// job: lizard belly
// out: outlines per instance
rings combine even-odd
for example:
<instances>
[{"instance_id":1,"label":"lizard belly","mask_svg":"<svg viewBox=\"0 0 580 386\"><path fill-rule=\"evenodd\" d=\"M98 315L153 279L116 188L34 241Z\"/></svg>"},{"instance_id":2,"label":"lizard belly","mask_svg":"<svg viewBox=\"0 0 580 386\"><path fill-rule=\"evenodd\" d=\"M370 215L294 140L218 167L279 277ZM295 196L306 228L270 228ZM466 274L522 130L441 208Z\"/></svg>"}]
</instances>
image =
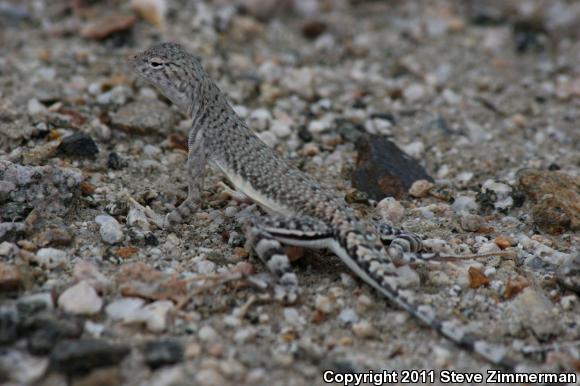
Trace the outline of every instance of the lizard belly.
<instances>
[{"instance_id":1,"label":"lizard belly","mask_svg":"<svg viewBox=\"0 0 580 386\"><path fill-rule=\"evenodd\" d=\"M270 214L275 214L287 216L293 216L294 214L292 210L268 197L254 188L250 183L237 173L229 169L219 162L214 161L210 162L215 166L221 171L222 171L229 181L233 184L235 188L249 197L266 211Z\"/></svg>"}]
</instances>

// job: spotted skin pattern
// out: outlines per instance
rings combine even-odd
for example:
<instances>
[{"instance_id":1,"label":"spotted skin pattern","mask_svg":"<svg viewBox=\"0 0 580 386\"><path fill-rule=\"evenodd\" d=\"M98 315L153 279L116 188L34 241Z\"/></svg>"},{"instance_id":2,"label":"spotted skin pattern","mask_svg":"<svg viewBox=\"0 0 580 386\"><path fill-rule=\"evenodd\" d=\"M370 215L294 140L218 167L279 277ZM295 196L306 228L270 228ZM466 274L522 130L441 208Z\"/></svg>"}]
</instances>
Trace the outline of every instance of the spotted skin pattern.
<instances>
[{"instance_id":1,"label":"spotted skin pattern","mask_svg":"<svg viewBox=\"0 0 580 386\"><path fill-rule=\"evenodd\" d=\"M134 71L151 83L183 111L190 115L193 121L189 137L189 153L187 167L189 178L189 191L187 199L166 217L167 227L184 222L199 208L203 183L203 172L207 162L222 171L234 186L259 204L274 217L249 221L247 233L249 242L258 256L278 280L282 295L288 301L294 301L299 291L295 274L291 272L289 261L281 244L330 249L334 252L353 272L387 298L453 342L478 354L495 365L511 369L515 364L504 355L504 351L465 333L457 322L439 320L431 308L418 303L414 293L403 286L398 278L396 261L411 262L427 260L437 255L419 253L423 245L419 236L382 224L372 224L364 221L334 192L324 188L310 176L289 164L258 138L234 111L226 96L204 71L199 59L176 43L161 43L133 57L128 61Z\"/></svg>"}]
</instances>

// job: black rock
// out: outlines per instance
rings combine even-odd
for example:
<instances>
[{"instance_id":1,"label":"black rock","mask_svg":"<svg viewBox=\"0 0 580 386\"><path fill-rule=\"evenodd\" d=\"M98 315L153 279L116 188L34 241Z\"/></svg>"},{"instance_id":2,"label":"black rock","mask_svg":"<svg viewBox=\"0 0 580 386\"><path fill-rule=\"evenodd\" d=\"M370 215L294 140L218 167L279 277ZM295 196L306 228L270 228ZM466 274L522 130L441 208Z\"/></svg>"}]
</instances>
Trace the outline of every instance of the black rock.
<instances>
[{"instance_id":1,"label":"black rock","mask_svg":"<svg viewBox=\"0 0 580 386\"><path fill-rule=\"evenodd\" d=\"M159 241L157 237L152 233L149 233L145 235L144 239L145 245L150 246L157 246L159 243Z\"/></svg>"},{"instance_id":2,"label":"black rock","mask_svg":"<svg viewBox=\"0 0 580 386\"><path fill-rule=\"evenodd\" d=\"M11 308L6 307L4 308L0 308L0 345L10 343L18 339L18 332L19 316L15 308Z\"/></svg>"},{"instance_id":3,"label":"black rock","mask_svg":"<svg viewBox=\"0 0 580 386\"><path fill-rule=\"evenodd\" d=\"M179 342L168 340L165 341L151 341L146 343L143 347L142 351L147 365L152 368L156 368L161 366L173 364L183 361L183 347Z\"/></svg>"},{"instance_id":4,"label":"black rock","mask_svg":"<svg viewBox=\"0 0 580 386\"><path fill-rule=\"evenodd\" d=\"M313 137L312 135L305 126L301 126L299 129L298 134L298 136L304 143L312 141Z\"/></svg>"},{"instance_id":5,"label":"black rock","mask_svg":"<svg viewBox=\"0 0 580 386\"><path fill-rule=\"evenodd\" d=\"M90 136L82 132L78 132L64 138L58 148L61 153L69 156L86 157L94 157L99 151L98 147L94 141Z\"/></svg>"},{"instance_id":6,"label":"black rock","mask_svg":"<svg viewBox=\"0 0 580 386\"><path fill-rule=\"evenodd\" d=\"M364 135L356 144L358 155L356 165L351 178L353 187L365 193L372 199L378 201L386 197L391 196L400 199L407 195L408 190L415 181L423 179L433 181L421 165L402 151L392 142L385 137Z\"/></svg>"},{"instance_id":7,"label":"black rock","mask_svg":"<svg viewBox=\"0 0 580 386\"><path fill-rule=\"evenodd\" d=\"M543 25L530 20L518 20L513 25L513 37L516 50L519 53L529 52L533 50L540 51L544 49L547 33Z\"/></svg>"},{"instance_id":8,"label":"black rock","mask_svg":"<svg viewBox=\"0 0 580 386\"><path fill-rule=\"evenodd\" d=\"M127 166L127 162L120 157L118 153L114 152L110 152L108 157L107 164L108 168L114 170L119 170Z\"/></svg>"},{"instance_id":9,"label":"black rock","mask_svg":"<svg viewBox=\"0 0 580 386\"><path fill-rule=\"evenodd\" d=\"M20 326L20 334L27 337L27 344L29 352L36 355L42 355L51 352L57 343L64 339L74 338L79 337L83 331L82 319L69 315L63 315L61 318L49 311L36 314L24 320Z\"/></svg>"},{"instance_id":10,"label":"black rock","mask_svg":"<svg viewBox=\"0 0 580 386\"><path fill-rule=\"evenodd\" d=\"M130 351L129 346L112 344L101 340L89 339L83 339L79 340L63 340L56 345L50 356L50 369L68 374L82 374L96 368L118 365Z\"/></svg>"}]
</instances>

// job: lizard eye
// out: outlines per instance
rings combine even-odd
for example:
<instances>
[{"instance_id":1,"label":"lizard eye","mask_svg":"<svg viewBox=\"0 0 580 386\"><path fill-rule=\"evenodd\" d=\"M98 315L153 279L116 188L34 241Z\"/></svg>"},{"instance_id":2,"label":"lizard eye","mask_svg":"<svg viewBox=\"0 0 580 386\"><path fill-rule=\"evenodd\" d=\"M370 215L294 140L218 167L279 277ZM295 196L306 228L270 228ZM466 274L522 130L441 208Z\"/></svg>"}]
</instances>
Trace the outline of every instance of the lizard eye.
<instances>
[{"instance_id":1,"label":"lizard eye","mask_svg":"<svg viewBox=\"0 0 580 386\"><path fill-rule=\"evenodd\" d=\"M155 69L158 69L162 67L163 67L164 63L161 59L157 58L153 58L149 60L149 66Z\"/></svg>"}]
</instances>

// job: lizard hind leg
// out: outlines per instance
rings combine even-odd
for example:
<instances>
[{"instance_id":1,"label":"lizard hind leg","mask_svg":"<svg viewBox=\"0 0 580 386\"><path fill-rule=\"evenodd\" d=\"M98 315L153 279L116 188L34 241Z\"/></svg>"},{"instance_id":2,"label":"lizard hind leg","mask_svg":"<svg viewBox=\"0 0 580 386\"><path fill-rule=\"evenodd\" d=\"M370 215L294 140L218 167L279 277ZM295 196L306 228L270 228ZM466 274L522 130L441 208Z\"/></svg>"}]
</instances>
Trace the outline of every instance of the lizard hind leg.
<instances>
[{"instance_id":1,"label":"lizard hind leg","mask_svg":"<svg viewBox=\"0 0 580 386\"><path fill-rule=\"evenodd\" d=\"M283 249L282 244L315 248L327 248L332 235L330 228L320 220L308 217L276 217L274 218L256 218L249 221L247 232L247 247L252 246L257 255L275 277L278 282L276 289L276 298L291 303L296 301L299 291L296 275L292 272L289 259Z\"/></svg>"}]
</instances>

